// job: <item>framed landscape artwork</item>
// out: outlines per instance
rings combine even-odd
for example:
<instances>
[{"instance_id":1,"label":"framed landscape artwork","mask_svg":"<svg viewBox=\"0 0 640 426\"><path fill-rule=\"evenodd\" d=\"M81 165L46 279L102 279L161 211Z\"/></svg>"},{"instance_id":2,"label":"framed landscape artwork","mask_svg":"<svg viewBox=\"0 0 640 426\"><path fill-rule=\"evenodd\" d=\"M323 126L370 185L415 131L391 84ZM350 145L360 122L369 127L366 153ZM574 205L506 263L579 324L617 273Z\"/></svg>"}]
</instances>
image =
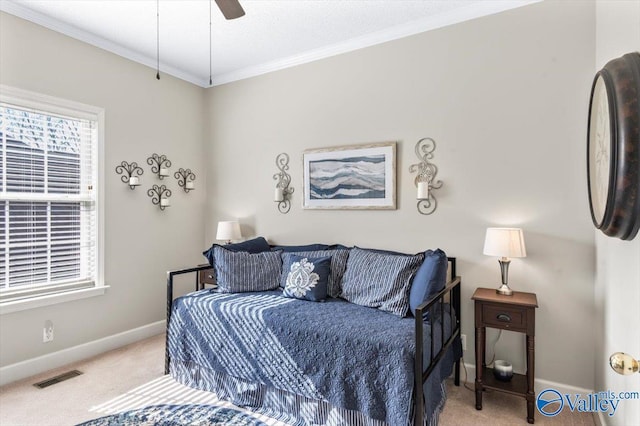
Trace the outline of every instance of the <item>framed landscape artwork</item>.
<instances>
[{"instance_id":1,"label":"framed landscape artwork","mask_svg":"<svg viewBox=\"0 0 640 426\"><path fill-rule=\"evenodd\" d=\"M303 208L308 209L396 209L395 192L395 166L396 142L391 142L363 145L358 145L306 150L303 154L303 189L304 195Z\"/></svg>"}]
</instances>

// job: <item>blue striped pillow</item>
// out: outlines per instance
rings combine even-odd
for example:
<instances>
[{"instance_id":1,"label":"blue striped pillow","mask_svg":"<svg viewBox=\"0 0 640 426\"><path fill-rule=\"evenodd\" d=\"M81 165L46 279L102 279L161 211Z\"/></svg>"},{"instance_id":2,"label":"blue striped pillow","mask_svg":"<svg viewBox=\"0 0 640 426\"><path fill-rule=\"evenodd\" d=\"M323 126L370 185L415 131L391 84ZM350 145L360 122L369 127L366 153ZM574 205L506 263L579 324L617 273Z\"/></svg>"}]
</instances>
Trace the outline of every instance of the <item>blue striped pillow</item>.
<instances>
[{"instance_id":1,"label":"blue striped pillow","mask_svg":"<svg viewBox=\"0 0 640 426\"><path fill-rule=\"evenodd\" d=\"M234 252L217 245L214 249L215 266L218 290L225 293L263 291L278 288L281 272L281 263L280 252L275 252L267 251L259 253Z\"/></svg>"},{"instance_id":2,"label":"blue striped pillow","mask_svg":"<svg viewBox=\"0 0 640 426\"><path fill-rule=\"evenodd\" d=\"M270 247L267 241L262 237L256 237L256 238L237 243L229 244L225 244L223 247L228 250L236 252L241 251L245 251L251 253L257 253L270 250ZM221 245L215 243L207 250L202 253L207 259L209 263L214 269L214 276L215 274L215 257L214 253L216 247Z\"/></svg>"},{"instance_id":3,"label":"blue striped pillow","mask_svg":"<svg viewBox=\"0 0 640 426\"><path fill-rule=\"evenodd\" d=\"M424 260L424 254L408 255L382 253L370 250L366 250L355 247L350 252L345 273L343 277L341 297L348 301L359 305L376 308L402 317L406 316L409 310L409 292L412 278Z\"/></svg>"},{"instance_id":4,"label":"blue striped pillow","mask_svg":"<svg viewBox=\"0 0 640 426\"><path fill-rule=\"evenodd\" d=\"M297 251L295 252L286 253L287 254L310 258L331 257L330 275L329 275L327 295L334 298L339 296L341 292L341 284L346 267L350 249L336 249L334 250ZM289 272L288 270L283 270L280 285L283 289L286 285L286 279ZM282 256L284 262L285 253L283 253Z\"/></svg>"}]
</instances>

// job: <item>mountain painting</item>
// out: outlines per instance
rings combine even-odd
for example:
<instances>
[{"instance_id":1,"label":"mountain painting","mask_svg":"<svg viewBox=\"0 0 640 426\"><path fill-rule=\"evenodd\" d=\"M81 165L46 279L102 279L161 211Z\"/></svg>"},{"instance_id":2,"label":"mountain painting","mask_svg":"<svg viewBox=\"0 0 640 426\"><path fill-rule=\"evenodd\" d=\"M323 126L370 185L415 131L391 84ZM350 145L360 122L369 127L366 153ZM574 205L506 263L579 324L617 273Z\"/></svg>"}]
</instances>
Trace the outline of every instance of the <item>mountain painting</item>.
<instances>
[{"instance_id":1,"label":"mountain painting","mask_svg":"<svg viewBox=\"0 0 640 426\"><path fill-rule=\"evenodd\" d=\"M346 158L309 161L309 172L310 198L314 200L335 199L385 199L385 154L378 155L360 156Z\"/></svg>"},{"instance_id":2,"label":"mountain painting","mask_svg":"<svg viewBox=\"0 0 640 426\"><path fill-rule=\"evenodd\" d=\"M303 154L303 208L308 209L395 209L395 162L396 142L383 142L374 144L343 146L305 150Z\"/></svg>"}]
</instances>

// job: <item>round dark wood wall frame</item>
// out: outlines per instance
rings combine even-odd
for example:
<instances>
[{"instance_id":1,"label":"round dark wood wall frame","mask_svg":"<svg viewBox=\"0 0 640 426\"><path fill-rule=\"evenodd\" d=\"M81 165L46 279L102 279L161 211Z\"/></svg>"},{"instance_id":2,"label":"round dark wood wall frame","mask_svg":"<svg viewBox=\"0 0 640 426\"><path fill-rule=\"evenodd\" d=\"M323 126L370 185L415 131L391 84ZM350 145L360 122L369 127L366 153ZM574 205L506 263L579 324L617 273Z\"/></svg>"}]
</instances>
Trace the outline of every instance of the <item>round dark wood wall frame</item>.
<instances>
[{"instance_id":1,"label":"round dark wood wall frame","mask_svg":"<svg viewBox=\"0 0 640 426\"><path fill-rule=\"evenodd\" d=\"M608 62L596 75L592 84L589 112L591 108L596 80L601 75L605 84L610 111L611 137L611 155L608 198L601 224L596 221L589 188L589 202L594 225L606 235L624 240L632 240L636 235L640 227L640 53L634 52ZM589 135L587 135L587 172L591 172L589 162ZM589 129L591 125L591 117L589 117Z\"/></svg>"}]
</instances>

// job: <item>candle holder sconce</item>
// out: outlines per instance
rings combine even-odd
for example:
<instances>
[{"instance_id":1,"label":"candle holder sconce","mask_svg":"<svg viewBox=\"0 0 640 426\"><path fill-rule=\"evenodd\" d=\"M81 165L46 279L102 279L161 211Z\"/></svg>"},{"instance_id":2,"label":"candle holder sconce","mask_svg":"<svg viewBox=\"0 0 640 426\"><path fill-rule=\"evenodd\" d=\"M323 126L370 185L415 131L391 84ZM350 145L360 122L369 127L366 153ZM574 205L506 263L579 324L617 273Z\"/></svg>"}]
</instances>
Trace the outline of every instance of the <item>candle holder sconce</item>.
<instances>
[{"instance_id":1,"label":"candle holder sconce","mask_svg":"<svg viewBox=\"0 0 640 426\"><path fill-rule=\"evenodd\" d=\"M278 203L278 209L281 213L285 214L289 212L291 205L290 199L291 195L294 191L294 187L289 187L291 180L291 176L286 172L289 168L289 156L285 153L280 153L276 158L276 166L280 171L273 175L273 179L278 181L277 182L274 195L274 201Z\"/></svg>"},{"instance_id":2,"label":"candle holder sconce","mask_svg":"<svg viewBox=\"0 0 640 426\"><path fill-rule=\"evenodd\" d=\"M178 185L183 188L183 190L187 193L190 191L195 189L194 182L197 176L189 169L185 169L181 168L176 172L175 172L174 176L178 181Z\"/></svg>"},{"instance_id":3,"label":"candle holder sconce","mask_svg":"<svg viewBox=\"0 0 640 426\"><path fill-rule=\"evenodd\" d=\"M129 163L123 160L120 165L115 168L116 173L121 175L121 182L128 184L131 190L135 189L135 187L140 185L140 181L139 176L143 175L143 169L138 166L136 162Z\"/></svg>"},{"instance_id":4,"label":"candle holder sconce","mask_svg":"<svg viewBox=\"0 0 640 426\"><path fill-rule=\"evenodd\" d=\"M147 158L147 164L151 166L151 169L153 173L158 175L159 179L164 179L164 177L170 176L169 168L171 167L171 162L167 159L166 155L160 155L153 153L151 157Z\"/></svg>"},{"instance_id":5,"label":"candle holder sconce","mask_svg":"<svg viewBox=\"0 0 640 426\"><path fill-rule=\"evenodd\" d=\"M152 203L159 206L160 210L164 210L165 208L170 206L171 191L164 185L159 186L154 184L152 188L147 191L148 196L152 198Z\"/></svg>"},{"instance_id":6,"label":"candle holder sconce","mask_svg":"<svg viewBox=\"0 0 640 426\"><path fill-rule=\"evenodd\" d=\"M417 157L421 160L419 163L411 165L408 170L412 173L417 172L414 182L417 188L417 206L418 212L424 215L430 215L437 209L437 201L432 190L441 188L443 183L439 180L434 180L438 171L437 166L429 161L434 157L433 153L436 147L435 141L431 138L427 137L419 140L416 144L415 151Z\"/></svg>"}]
</instances>

